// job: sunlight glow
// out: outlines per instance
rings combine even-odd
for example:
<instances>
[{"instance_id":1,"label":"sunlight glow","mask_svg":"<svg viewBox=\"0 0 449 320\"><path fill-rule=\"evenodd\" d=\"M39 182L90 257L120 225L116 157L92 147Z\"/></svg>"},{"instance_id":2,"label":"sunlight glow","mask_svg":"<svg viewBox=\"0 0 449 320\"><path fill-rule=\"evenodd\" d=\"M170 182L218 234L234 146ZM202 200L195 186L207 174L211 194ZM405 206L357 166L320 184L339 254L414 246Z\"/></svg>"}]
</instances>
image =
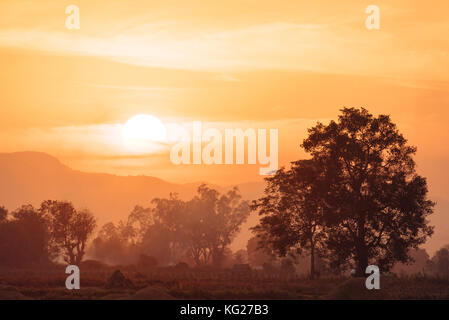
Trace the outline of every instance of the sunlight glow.
<instances>
[{"instance_id":1,"label":"sunlight glow","mask_svg":"<svg viewBox=\"0 0 449 320\"><path fill-rule=\"evenodd\" d=\"M151 115L145 114L140 114L134 116L127 121L123 127L122 131L122 135L125 145L131 149L135 150L148 151L154 143L165 143L167 134L166 128L160 119Z\"/></svg>"}]
</instances>

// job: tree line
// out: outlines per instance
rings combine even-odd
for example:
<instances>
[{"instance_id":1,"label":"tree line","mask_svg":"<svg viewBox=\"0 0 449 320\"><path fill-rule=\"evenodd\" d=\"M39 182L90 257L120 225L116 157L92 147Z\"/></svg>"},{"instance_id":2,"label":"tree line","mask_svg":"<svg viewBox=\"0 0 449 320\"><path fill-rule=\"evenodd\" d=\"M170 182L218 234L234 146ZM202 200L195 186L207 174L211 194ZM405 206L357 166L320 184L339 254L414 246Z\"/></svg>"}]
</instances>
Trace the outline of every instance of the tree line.
<instances>
[{"instance_id":1,"label":"tree line","mask_svg":"<svg viewBox=\"0 0 449 320\"><path fill-rule=\"evenodd\" d=\"M94 217L88 210L76 210L70 202L54 201L49 200L43 202L39 208L35 208L31 205L24 205L10 213L3 207L0 207L0 266L28 266L36 264L47 264L54 260L62 260L69 264L79 264L85 256L87 241L97 225Z\"/></svg>"},{"instance_id":2,"label":"tree line","mask_svg":"<svg viewBox=\"0 0 449 320\"><path fill-rule=\"evenodd\" d=\"M267 177L264 195L251 203L243 199L236 188L222 194L206 185L201 185L192 199L183 200L173 193L167 198L153 198L151 207L136 206L125 220L104 225L90 244L89 254L108 263L134 263L138 255L143 253L156 258L160 264L187 261L198 266L211 265L219 267L230 253L229 247L251 212L260 214L260 221L252 230L255 236L251 241L251 248L258 247L261 257L306 255L310 257L310 274L313 278L317 273L317 263L339 273L353 267L361 277L369 264L377 264L382 271L388 271L397 263L408 263L413 261L412 253L433 234L433 227L428 225L428 217L433 211L434 203L429 199L426 179L417 173L414 158L417 148L410 146L388 115L373 116L364 108L344 108L336 121L331 121L327 125L320 123L308 130L308 136L300 146L309 154L309 158L292 162L288 168L282 167L273 176ZM96 225L93 215L86 210L75 210L70 202L44 201L37 210L28 204L8 214L4 208L0 210L0 253L3 262L14 264L30 261L61 259L70 264L78 264L86 253L86 244Z\"/></svg>"},{"instance_id":3,"label":"tree line","mask_svg":"<svg viewBox=\"0 0 449 320\"><path fill-rule=\"evenodd\" d=\"M197 266L212 265L218 267L222 265L224 260L230 251L229 246L250 214L250 205L248 201L243 200L237 188L222 194L204 184L198 187L197 194L192 199L185 201L180 199L177 194L172 194L166 199L157 198L152 200L152 207L146 208L137 205L125 221L121 221L117 224L109 223L102 227L92 246L92 253L100 259L114 263L136 261L138 254L143 253L156 258L159 263L164 265L181 261L189 261Z\"/></svg>"}]
</instances>

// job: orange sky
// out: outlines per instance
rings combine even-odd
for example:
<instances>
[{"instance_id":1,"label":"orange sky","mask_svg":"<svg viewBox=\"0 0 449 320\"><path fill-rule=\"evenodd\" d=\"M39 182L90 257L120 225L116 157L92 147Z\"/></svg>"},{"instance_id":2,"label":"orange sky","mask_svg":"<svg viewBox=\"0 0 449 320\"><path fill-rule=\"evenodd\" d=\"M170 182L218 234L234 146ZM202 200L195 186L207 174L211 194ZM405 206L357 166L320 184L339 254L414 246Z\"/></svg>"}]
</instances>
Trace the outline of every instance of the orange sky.
<instances>
[{"instance_id":1,"label":"orange sky","mask_svg":"<svg viewBox=\"0 0 449 320\"><path fill-rule=\"evenodd\" d=\"M28 150L43 151L54 155L71 167L86 171L152 175L175 182L206 180L224 184L260 180L257 166L175 166L169 161L168 152L137 154L128 151L118 143L120 126L133 115L143 113L155 115L168 125L187 125L194 120L208 122L212 127L279 128L280 165L305 156L298 147L308 128L318 120L327 121L337 116L339 107L348 106L364 106L374 113L389 113L412 144L418 145L418 169L430 178L433 193L445 197L449 179L446 163L449 157L446 124L448 117L449 22L446 17L449 7L446 1L433 1L431 5L422 1L340 1L336 3L325 1L132 1L44 1L3 0L0 4L0 81L2 92L0 99L0 150L5 152ZM365 7L376 3L381 9L381 30L367 30ZM81 30L67 30L65 9L68 4L77 4L81 12Z\"/></svg>"},{"instance_id":2,"label":"orange sky","mask_svg":"<svg viewBox=\"0 0 449 320\"><path fill-rule=\"evenodd\" d=\"M170 162L167 148L147 153L131 151L124 146L120 134L123 124L134 115L144 113L158 116L168 128L188 126L194 119L219 129L230 127L279 129L279 161L281 165L306 156L299 147L307 129L319 121L335 119L342 106L367 107L372 113L389 113L412 144L418 146L417 161L419 172L428 178L432 198L438 202L432 223L438 225L436 234L426 245L433 250L449 241L449 225L444 214L449 208L448 131L449 107L449 26L447 1L398 0L284 1L239 0L217 1L80 0L76 1L52 0L27 1L21 0L1 0L0 5L0 152L31 150L52 154L74 169L93 172L106 172L124 175L151 175L173 182L206 181L223 185L249 181L260 181L259 165L205 165L175 166ZM65 26L66 6L79 5L81 30L68 30ZM380 30L367 30L365 7L377 4L380 8Z\"/></svg>"}]
</instances>

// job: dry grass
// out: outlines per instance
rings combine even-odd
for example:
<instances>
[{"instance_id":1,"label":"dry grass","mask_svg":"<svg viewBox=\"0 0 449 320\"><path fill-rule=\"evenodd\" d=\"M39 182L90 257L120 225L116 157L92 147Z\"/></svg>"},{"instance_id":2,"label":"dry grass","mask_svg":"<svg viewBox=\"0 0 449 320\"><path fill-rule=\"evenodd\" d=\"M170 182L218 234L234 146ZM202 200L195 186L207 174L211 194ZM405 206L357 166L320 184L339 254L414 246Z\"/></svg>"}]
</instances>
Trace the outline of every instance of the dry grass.
<instances>
[{"instance_id":1,"label":"dry grass","mask_svg":"<svg viewBox=\"0 0 449 320\"><path fill-rule=\"evenodd\" d=\"M105 267L89 270L83 269L81 273L81 290L65 290L65 283L66 275L63 267L46 268L41 270L0 270L0 300L3 294L12 298L21 296L36 299L155 299L159 292L163 299L171 297L179 299L449 299L449 280L426 276L406 277L385 276L381 278L381 290L367 290L364 285L365 279L329 278L312 280L304 278L275 276L255 272L245 275L234 275L231 270L177 270L173 268L157 268L149 270L139 270L133 266L120 268L124 275L134 283L135 289L106 289L105 285L108 278L117 268ZM143 292L152 292L148 296L140 294Z\"/></svg>"}]
</instances>

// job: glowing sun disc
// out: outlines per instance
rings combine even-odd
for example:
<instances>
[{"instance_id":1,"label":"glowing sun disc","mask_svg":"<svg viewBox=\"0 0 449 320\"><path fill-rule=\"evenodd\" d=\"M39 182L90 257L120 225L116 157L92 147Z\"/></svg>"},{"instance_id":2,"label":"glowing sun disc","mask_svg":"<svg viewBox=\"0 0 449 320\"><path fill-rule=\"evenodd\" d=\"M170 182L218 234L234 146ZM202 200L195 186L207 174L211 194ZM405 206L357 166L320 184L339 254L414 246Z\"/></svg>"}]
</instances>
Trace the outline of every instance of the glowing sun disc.
<instances>
[{"instance_id":1,"label":"glowing sun disc","mask_svg":"<svg viewBox=\"0 0 449 320\"><path fill-rule=\"evenodd\" d=\"M126 122L123 128L122 132L123 138L127 141L138 141L147 142L151 141L156 142L165 142L167 133L165 127L161 120L151 115L145 114L140 114L132 117Z\"/></svg>"}]
</instances>

